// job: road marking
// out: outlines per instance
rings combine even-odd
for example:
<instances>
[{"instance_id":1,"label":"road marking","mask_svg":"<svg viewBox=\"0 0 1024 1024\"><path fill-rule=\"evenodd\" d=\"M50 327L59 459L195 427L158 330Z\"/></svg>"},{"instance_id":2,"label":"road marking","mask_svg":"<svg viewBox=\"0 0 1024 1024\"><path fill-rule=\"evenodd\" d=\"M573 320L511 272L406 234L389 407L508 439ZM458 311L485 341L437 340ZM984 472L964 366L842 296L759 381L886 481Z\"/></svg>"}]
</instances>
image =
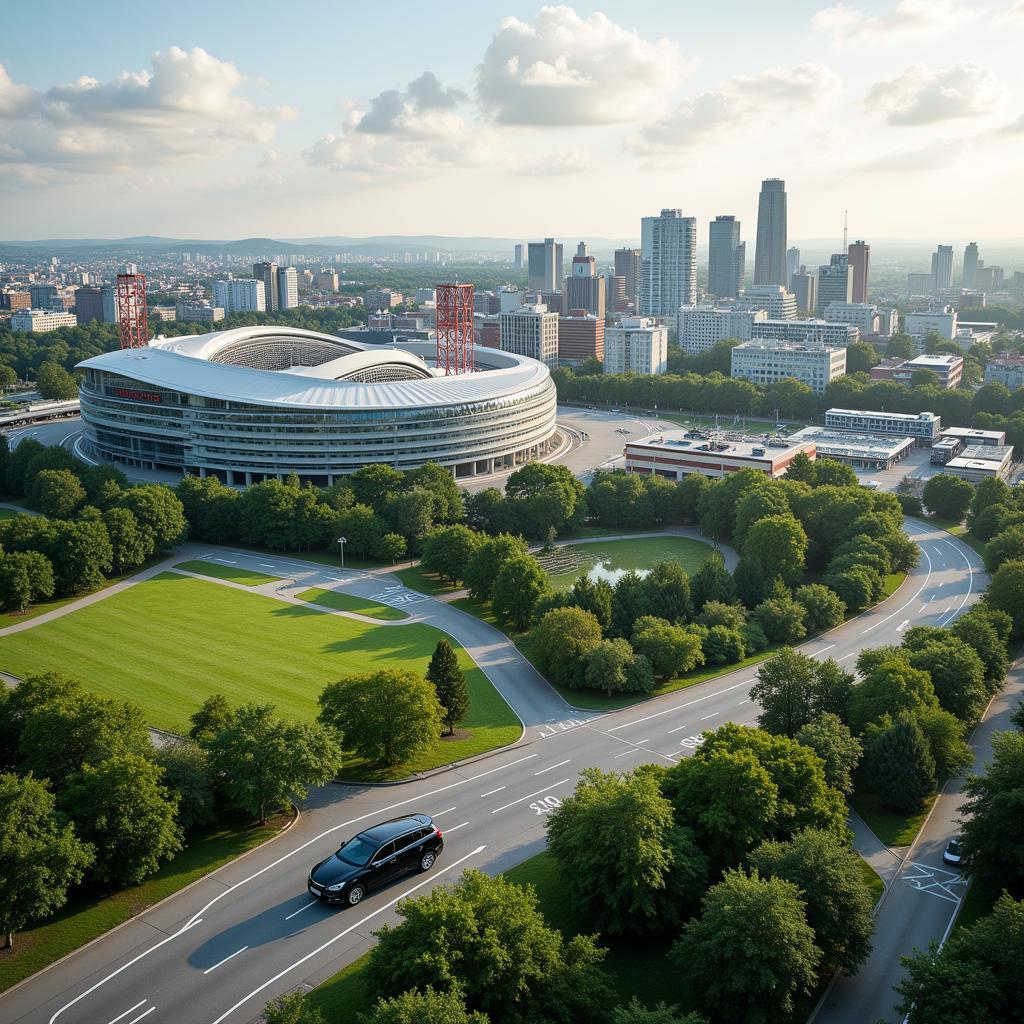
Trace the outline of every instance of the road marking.
<instances>
[{"instance_id":1,"label":"road marking","mask_svg":"<svg viewBox=\"0 0 1024 1024\"><path fill-rule=\"evenodd\" d=\"M741 706L749 702L749 698L744 699L738 702L737 706Z\"/></svg>"},{"instance_id":2,"label":"road marking","mask_svg":"<svg viewBox=\"0 0 1024 1024\"><path fill-rule=\"evenodd\" d=\"M910 862L910 867L916 870L916 874L904 873L903 878L916 890L956 904L960 902L961 897L952 890L954 886L966 886L966 880L962 875L946 869L934 868L928 865L916 862Z\"/></svg>"},{"instance_id":3,"label":"road marking","mask_svg":"<svg viewBox=\"0 0 1024 1024\"><path fill-rule=\"evenodd\" d=\"M145 1004L149 999L144 999L139 1001L139 1002L110 1021L108 1024L115 1024L134 1011Z\"/></svg>"},{"instance_id":4,"label":"road marking","mask_svg":"<svg viewBox=\"0 0 1024 1024\"><path fill-rule=\"evenodd\" d=\"M136 1024L151 1013L155 1011L156 1007L155 1005L138 1016L129 1021L128 1024Z\"/></svg>"},{"instance_id":5,"label":"road marking","mask_svg":"<svg viewBox=\"0 0 1024 1024\"><path fill-rule=\"evenodd\" d=\"M435 881L437 876L431 875L364 917L343 930L324 943L264 982L251 992L244 996L213 1022L213 1024L220 1024L237 1009L286 975L322 952L327 948L373 918L386 911L418 889ZM443 870L448 871L454 869L467 860L481 853L486 847L481 845Z\"/></svg>"},{"instance_id":6,"label":"road marking","mask_svg":"<svg viewBox=\"0 0 1024 1024\"><path fill-rule=\"evenodd\" d=\"M567 759L533 773L535 777L536 776L552 770L562 766L569 763L571 759Z\"/></svg>"},{"instance_id":7,"label":"road marking","mask_svg":"<svg viewBox=\"0 0 1024 1024\"><path fill-rule=\"evenodd\" d=\"M608 729L606 733L611 734L621 729L651 720L714 697L746 685L753 681L752 678L695 699L627 723Z\"/></svg>"},{"instance_id":8,"label":"road marking","mask_svg":"<svg viewBox=\"0 0 1024 1024\"><path fill-rule=\"evenodd\" d=\"M273 564L269 563L257 563L262 567L271 568L275 568L277 567Z\"/></svg>"},{"instance_id":9,"label":"road marking","mask_svg":"<svg viewBox=\"0 0 1024 1024\"><path fill-rule=\"evenodd\" d=\"M816 657L832 649L838 645L835 644L831 644L816 652L811 657Z\"/></svg>"},{"instance_id":10,"label":"road marking","mask_svg":"<svg viewBox=\"0 0 1024 1024\"><path fill-rule=\"evenodd\" d=\"M613 756L617 758L625 756L639 752L647 752L643 748L637 747L633 747Z\"/></svg>"},{"instance_id":11,"label":"road marking","mask_svg":"<svg viewBox=\"0 0 1024 1024\"><path fill-rule=\"evenodd\" d=\"M505 790L508 786L502 786L497 788L480 795L481 799Z\"/></svg>"},{"instance_id":12,"label":"road marking","mask_svg":"<svg viewBox=\"0 0 1024 1024\"><path fill-rule=\"evenodd\" d=\"M319 902L316 898L294 912L286 916L284 920L288 921L310 907Z\"/></svg>"},{"instance_id":13,"label":"road marking","mask_svg":"<svg viewBox=\"0 0 1024 1024\"><path fill-rule=\"evenodd\" d=\"M468 821L455 826L445 829L443 834L447 835L469 824Z\"/></svg>"},{"instance_id":14,"label":"road marking","mask_svg":"<svg viewBox=\"0 0 1024 1024\"><path fill-rule=\"evenodd\" d=\"M927 585L933 571L932 566L931 558L923 544L918 544L919 548L924 555L928 564L928 571L924 581L912 598L899 608L862 631L858 634L863 636L901 612L912 603L916 601Z\"/></svg>"},{"instance_id":15,"label":"road marking","mask_svg":"<svg viewBox=\"0 0 1024 1024\"><path fill-rule=\"evenodd\" d=\"M675 733L684 729L689 728L685 723L684 725L668 730L667 734L671 735Z\"/></svg>"},{"instance_id":16,"label":"road marking","mask_svg":"<svg viewBox=\"0 0 1024 1024\"><path fill-rule=\"evenodd\" d=\"M203 972L205 976L217 968L235 957L250 947L247 945L242 947L238 950Z\"/></svg>"},{"instance_id":17,"label":"road marking","mask_svg":"<svg viewBox=\"0 0 1024 1024\"><path fill-rule=\"evenodd\" d=\"M897 627L897 632L901 631L908 625L910 620L908 619L902 621Z\"/></svg>"},{"instance_id":18,"label":"road marking","mask_svg":"<svg viewBox=\"0 0 1024 1024\"><path fill-rule=\"evenodd\" d=\"M703 721L711 718L716 717L721 713L716 712L703 717L699 720Z\"/></svg>"},{"instance_id":19,"label":"road marking","mask_svg":"<svg viewBox=\"0 0 1024 1024\"><path fill-rule=\"evenodd\" d=\"M215 561L223 562L229 564L237 564L236 561L223 558L216 558Z\"/></svg>"},{"instance_id":20,"label":"road marking","mask_svg":"<svg viewBox=\"0 0 1024 1024\"><path fill-rule=\"evenodd\" d=\"M568 777L556 783L542 789L534 792L493 810L491 813L494 814L546 792L551 789L555 788L571 781Z\"/></svg>"},{"instance_id":21,"label":"road marking","mask_svg":"<svg viewBox=\"0 0 1024 1024\"><path fill-rule=\"evenodd\" d=\"M435 813L430 816L435 818L447 813L456 809L457 807L453 806L446 809Z\"/></svg>"}]
</instances>

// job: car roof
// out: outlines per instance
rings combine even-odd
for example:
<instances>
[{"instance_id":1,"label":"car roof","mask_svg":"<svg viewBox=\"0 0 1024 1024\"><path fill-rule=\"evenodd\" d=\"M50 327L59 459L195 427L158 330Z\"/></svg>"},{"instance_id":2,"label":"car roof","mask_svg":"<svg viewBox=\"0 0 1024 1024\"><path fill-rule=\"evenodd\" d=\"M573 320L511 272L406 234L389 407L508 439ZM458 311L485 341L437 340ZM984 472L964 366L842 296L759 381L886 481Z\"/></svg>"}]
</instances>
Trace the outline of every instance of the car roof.
<instances>
[{"instance_id":1,"label":"car roof","mask_svg":"<svg viewBox=\"0 0 1024 1024\"><path fill-rule=\"evenodd\" d=\"M413 814L385 821L363 831L360 835L374 843L383 843L402 835L414 828L432 825L432 820L427 814Z\"/></svg>"}]
</instances>

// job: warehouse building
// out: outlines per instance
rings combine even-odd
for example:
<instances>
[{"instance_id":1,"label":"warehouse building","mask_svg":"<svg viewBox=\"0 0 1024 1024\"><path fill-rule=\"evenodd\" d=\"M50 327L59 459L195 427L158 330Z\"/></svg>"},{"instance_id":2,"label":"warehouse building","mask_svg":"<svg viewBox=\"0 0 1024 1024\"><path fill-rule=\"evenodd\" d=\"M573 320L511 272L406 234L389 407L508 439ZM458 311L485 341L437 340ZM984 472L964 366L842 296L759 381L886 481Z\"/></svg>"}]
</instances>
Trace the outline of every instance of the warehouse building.
<instances>
[{"instance_id":1,"label":"warehouse building","mask_svg":"<svg viewBox=\"0 0 1024 1024\"><path fill-rule=\"evenodd\" d=\"M964 448L960 455L949 460L944 467L944 472L976 484L983 480L992 478L1005 480L1009 475L1012 464L1013 446L972 445Z\"/></svg>"},{"instance_id":2,"label":"warehouse building","mask_svg":"<svg viewBox=\"0 0 1024 1024\"><path fill-rule=\"evenodd\" d=\"M847 463L855 468L890 469L915 449L915 440L911 437L897 437L860 434L814 426L810 426L791 434L792 439L814 443L818 458L828 458Z\"/></svg>"},{"instance_id":3,"label":"warehouse building","mask_svg":"<svg viewBox=\"0 0 1024 1024\"><path fill-rule=\"evenodd\" d=\"M782 476L798 453L805 452L812 461L816 456L815 444L811 441L776 436L752 437L732 432L674 431L654 435L627 443L624 450L627 471L643 475L655 474L673 480L680 480L693 473L713 478L720 478L742 469L754 469L772 477Z\"/></svg>"}]
</instances>

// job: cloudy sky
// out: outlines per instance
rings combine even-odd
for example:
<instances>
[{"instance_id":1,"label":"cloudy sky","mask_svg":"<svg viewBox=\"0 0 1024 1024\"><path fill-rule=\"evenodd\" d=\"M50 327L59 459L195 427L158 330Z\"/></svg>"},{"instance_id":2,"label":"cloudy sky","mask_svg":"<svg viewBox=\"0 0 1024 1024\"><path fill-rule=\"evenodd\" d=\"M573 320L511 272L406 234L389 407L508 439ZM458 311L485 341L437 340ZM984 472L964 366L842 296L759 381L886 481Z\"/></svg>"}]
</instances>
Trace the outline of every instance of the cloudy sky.
<instances>
[{"instance_id":1,"label":"cloudy sky","mask_svg":"<svg viewBox=\"0 0 1024 1024\"><path fill-rule=\"evenodd\" d=\"M792 238L841 236L843 209L849 209L851 235L869 238L1024 238L1024 0L796 0L767 6L762 0L633 0L546 7L488 0L390 0L386 4L179 1L133 8L100 0L87 5L37 1L6 17L0 47L0 235L6 238L113 237L135 234L210 237L406 234L635 237L640 216L671 205L704 221L722 212L738 215L751 238L759 180L770 175L787 179Z\"/></svg>"}]
</instances>

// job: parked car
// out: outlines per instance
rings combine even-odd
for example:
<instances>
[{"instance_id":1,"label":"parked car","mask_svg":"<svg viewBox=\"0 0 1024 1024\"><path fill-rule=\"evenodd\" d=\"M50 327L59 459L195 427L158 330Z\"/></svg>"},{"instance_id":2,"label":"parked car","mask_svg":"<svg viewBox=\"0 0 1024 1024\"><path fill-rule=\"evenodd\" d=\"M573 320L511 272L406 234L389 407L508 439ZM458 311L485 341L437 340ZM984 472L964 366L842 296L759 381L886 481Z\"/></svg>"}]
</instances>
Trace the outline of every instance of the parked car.
<instances>
[{"instance_id":1,"label":"parked car","mask_svg":"<svg viewBox=\"0 0 1024 1024\"><path fill-rule=\"evenodd\" d=\"M955 836L949 842L943 853L942 858L945 864L958 867L962 864L962 849L959 836Z\"/></svg>"},{"instance_id":2,"label":"parked car","mask_svg":"<svg viewBox=\"0 0 1024 1024\"><path fill-rule=\"evenodd\" d=\"M432 867L443 849L443 835L428 815L418 813L377 824L348 840L334 854L312 867L307 880L308 890L314 896L328 903L344 903L355 907L370 891L413 871L427 871Z\"/></svg>"}]
</instances>

